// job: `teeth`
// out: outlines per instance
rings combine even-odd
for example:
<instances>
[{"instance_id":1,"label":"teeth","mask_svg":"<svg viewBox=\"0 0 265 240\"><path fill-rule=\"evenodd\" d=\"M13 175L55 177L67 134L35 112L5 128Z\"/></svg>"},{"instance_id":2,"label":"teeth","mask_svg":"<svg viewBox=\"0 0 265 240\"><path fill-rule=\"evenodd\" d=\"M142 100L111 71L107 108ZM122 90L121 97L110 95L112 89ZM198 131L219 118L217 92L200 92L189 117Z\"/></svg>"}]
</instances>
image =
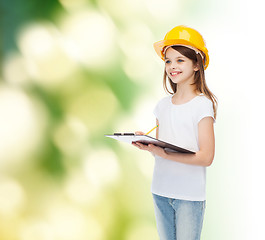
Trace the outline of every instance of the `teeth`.
<instances>
[{"instance_id":1,"label":"teeth","mask_svg":"<svg viewBox=\"0 0 265 240\"><path fill-rule=\"evenodd\" d=\"M170 74L173 76L176 75L182 72L175 72Z\"/></svg>"}]
</instances>

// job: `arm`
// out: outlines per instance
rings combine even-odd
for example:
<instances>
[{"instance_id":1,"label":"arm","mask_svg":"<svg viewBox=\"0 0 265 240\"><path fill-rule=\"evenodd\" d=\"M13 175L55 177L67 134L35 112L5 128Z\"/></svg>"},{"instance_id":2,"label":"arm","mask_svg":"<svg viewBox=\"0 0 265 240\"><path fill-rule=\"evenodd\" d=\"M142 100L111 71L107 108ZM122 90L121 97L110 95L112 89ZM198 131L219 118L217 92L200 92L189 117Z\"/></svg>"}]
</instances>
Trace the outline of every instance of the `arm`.
<instances>
[{"instance_id":1,"label":"arm","mask_svg":"<svg viewBox=\"0 0 265 240\"><path fill-rule=\"evenodd\" d=\"M202 166L210 166L212 163L214 158L215 146L214 130L213 125L213 120L211 117L207 117L202 119L199 123L198 128L199 144L200 150L194 154L187 154L179 153L165 152L164 157L166 159L167 159L179 162L184 163L192 164Z\"/></svg>"},{"instance_id":2,"label":"arm","mask_svg":"<svg viewBox=\"0 0 265 240\"><path fill-rule=\"evenodd\" d=\"M153 153L166 159L182 163L203 166L210 166L212 163L214 157L215 147L215 143L213 123L213 119L210 117L205 117L199 122L198 129L199 147L199 151L194 154L188 154L173 152L167 152L163 149L150 144L148 146L142 145L144 144L137 143L140 149L147 150Z\"/></svg>"},{"instance_id":3,"label":"arm","mask_svg":"<svg viewBox=\"0 0 265 240\"><path fill-rule=\"evenodd\" d=\"M159 128L160 127L156 128L156 139L158 139L159 135ZM159 125L159 122L157 118L156 120L156 125L160 126Z\"/></svg>"}]
</instances>

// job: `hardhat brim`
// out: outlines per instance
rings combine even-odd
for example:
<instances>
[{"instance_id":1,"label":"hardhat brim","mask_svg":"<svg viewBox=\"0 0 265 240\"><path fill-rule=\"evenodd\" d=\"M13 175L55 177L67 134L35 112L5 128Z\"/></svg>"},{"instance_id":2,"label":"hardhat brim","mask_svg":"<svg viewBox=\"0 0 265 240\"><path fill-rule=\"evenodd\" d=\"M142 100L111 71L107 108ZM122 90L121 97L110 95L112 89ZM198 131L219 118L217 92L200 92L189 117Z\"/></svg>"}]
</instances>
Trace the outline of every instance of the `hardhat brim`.
<instances>
[{"instance_id":1,"label":"hardhat brim","mask_svg":"<svg viewBox=\"0 0 265 240\"><path fill-rule=\"evenodd\" d=\"M153 45L156 52L160 58L164 61L164 48L169 46L178 45L190 46L193 48L197 49L202 52L204 53L205 57L204 65L204 69L206 69L208 66L209 62L209 58L208 51L206 48L202 49L199 48L193 44L188 41L181 39L170 39L168 40L164 40L156 42Z\"/></svg>"}]
</instances>

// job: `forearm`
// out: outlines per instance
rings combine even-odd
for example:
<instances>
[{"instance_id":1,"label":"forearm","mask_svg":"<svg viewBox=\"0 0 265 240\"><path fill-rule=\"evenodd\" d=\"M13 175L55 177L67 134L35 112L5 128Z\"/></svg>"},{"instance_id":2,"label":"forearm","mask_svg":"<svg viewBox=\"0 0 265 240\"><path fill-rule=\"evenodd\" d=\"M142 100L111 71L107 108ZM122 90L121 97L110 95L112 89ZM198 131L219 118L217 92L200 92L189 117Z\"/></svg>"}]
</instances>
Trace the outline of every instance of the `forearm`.
<instances>
[{"instance_id":1,"label":"forearm","mask_svg":"<svg viewBox=\"0 0 265 240\"><path fill-rule=\"evenodd\" d=\"M196 152L195 154L191 154L174 152L169 152L165 151L164 155L163 153L163 158L174 161L182 163L194 165L204 166L206 167L211 165L213 160L213 157L215 156L212 156L201 151Z\"/></svg>"},{"instance_id":2,"label":"forearm","mask_svg":"<svg viewBox=\"0 0 265 240\"><path fill-rule=\"evenodd\" d=\"M214 151L204 151L200 150L194 154L183 153L175 152L169 152L160 147L158 147L152 144L145 145L138 142L134 143L131 143L135 146L143 150L146 150L155 155L162 157L162 158L182 163L200 166L210 166L213 160L214 156Z\"/></svg>"}]
</instances>

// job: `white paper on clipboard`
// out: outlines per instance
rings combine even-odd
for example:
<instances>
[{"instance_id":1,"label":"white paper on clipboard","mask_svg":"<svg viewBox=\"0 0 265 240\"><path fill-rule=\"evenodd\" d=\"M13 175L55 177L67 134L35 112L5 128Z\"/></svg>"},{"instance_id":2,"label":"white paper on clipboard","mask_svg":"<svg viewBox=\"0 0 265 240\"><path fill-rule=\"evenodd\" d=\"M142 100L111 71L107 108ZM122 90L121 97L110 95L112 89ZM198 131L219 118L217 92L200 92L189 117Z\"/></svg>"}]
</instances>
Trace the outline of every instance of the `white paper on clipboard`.
<instances>
[{"instance_id":1,"label":"white paper on clipboard","mask_svg":"<svg viewBox=\"0 0 265 240\"><path fill-rule=\"evenodd\" d=\"M179 147L174 145L157 139L147 135L143 135L125 134L120 134L118 135L105 135L105 137L113 138L114 139L123 142L131 144L133 142L138 142L148 145L146 144L150 144L150 143L163 148L165 149L169 149L175 151L185 153L192 153L192 154L196 153L190 150Z\"/></svg>"}]
</instances>

